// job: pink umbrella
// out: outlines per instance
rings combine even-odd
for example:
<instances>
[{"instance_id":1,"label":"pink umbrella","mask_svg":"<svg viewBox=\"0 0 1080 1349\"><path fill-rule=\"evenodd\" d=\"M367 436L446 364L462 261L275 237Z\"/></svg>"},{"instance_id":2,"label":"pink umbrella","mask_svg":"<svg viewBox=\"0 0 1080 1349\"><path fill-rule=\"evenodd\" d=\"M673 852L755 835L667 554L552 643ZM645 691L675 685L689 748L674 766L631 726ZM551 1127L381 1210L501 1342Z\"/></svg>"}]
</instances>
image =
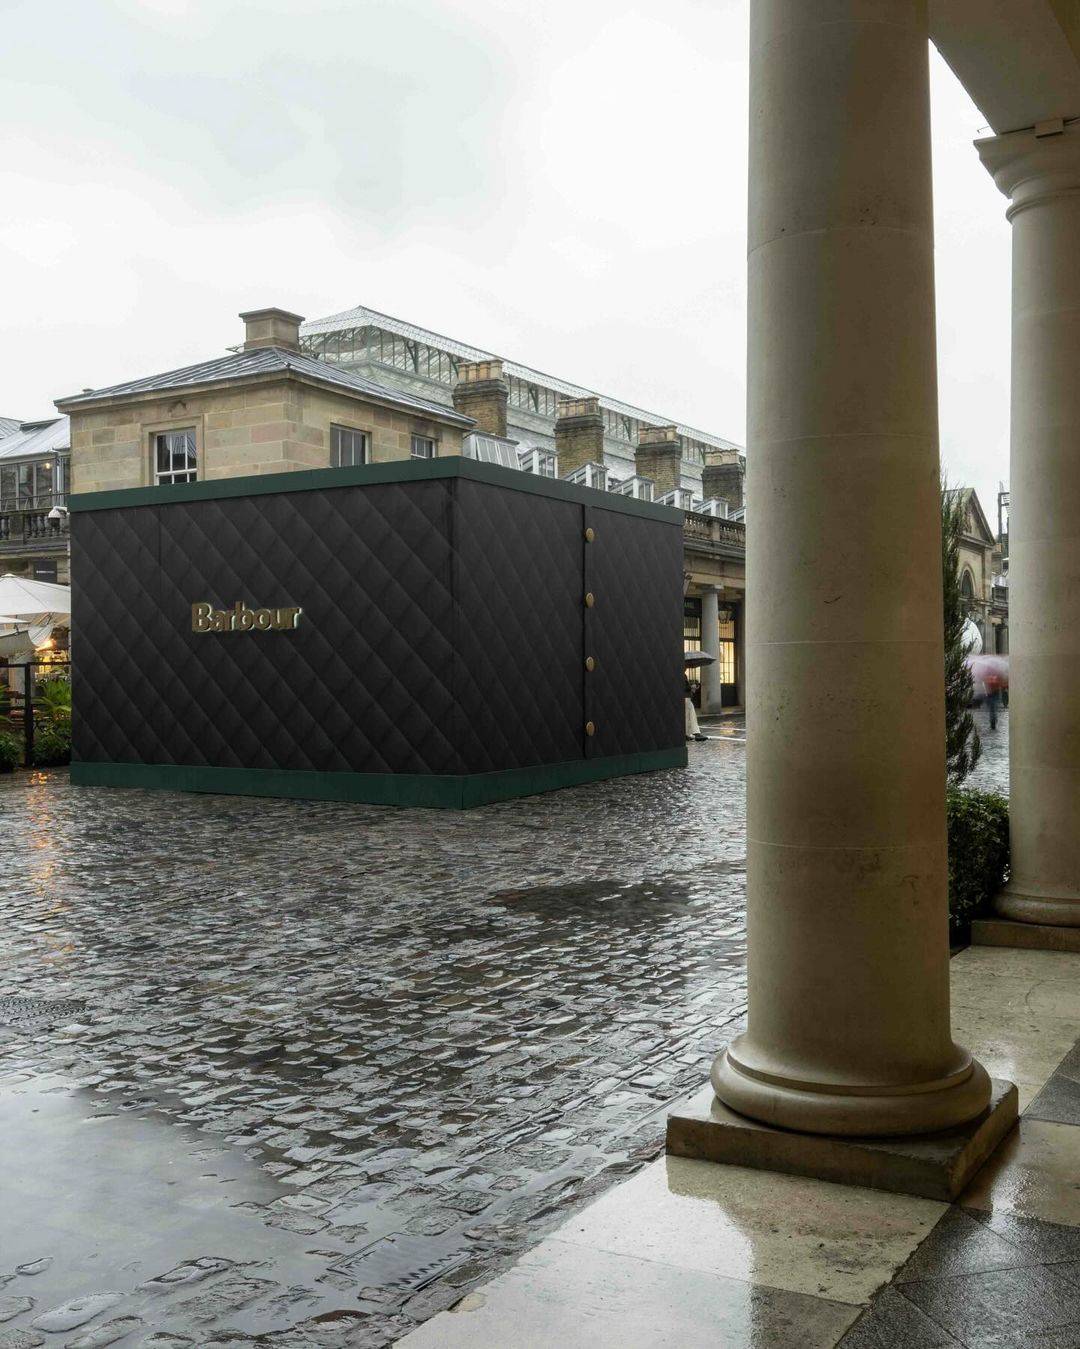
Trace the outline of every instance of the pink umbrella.
<instances>
[{"instance_id":1,"label":"pink umbrella","mask_svg":"<svg viewBox=\"0 0 1080 1349\"><path fill-rule=\"evenodd\" d=\"M997 655L974 655L966 658L965 662L971 672L977 696L981 691L984 695L1009 689L1009 665L1007 656Z\"/></svg>"}]
</instances>

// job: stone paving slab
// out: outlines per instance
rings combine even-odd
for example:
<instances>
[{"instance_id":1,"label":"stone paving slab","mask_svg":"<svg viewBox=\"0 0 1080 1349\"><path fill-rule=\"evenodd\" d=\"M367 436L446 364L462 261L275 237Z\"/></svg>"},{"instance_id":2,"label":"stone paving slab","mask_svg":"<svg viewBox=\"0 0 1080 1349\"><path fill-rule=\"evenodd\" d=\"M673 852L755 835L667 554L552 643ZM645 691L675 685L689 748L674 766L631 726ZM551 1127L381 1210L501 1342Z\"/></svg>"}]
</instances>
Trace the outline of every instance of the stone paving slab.
<instances>
[{"instance_id":1,"label":"stone paving slab","mask_svg":"<svg viewBox=\"0 0 1080 1349\"><path fill-rule=\"evenodd\" d=\"M676 1326L682 1343L740 1349L761 1345L870 1349L1080 1349L1080 1113L1060 1091L1045 1098L1042 1093L1080 1076L1080 1045L1069 1050L1053 1073L1041 1059L1028 1065L1018 1044L1016 1061L1055 1111L1055 1121L1025 1115L955 1204L677 1156L658 1161L574 1216L512 1269L404 1339L410 1349L499 1349L517 1342L512 1327L524 1327L522 1343L578 1346L663 1343L667 1327ZM963 952L952 961L953 979L970 984L976 969L990 988L996 977L1031 980L1040 992L1036 1015L1042 1027L1056 1027L1069 1017L1080 957L984 950ZM1016 1013L1012 999L1002 998L996 1028L1006 1033ZM535 1326L551 1332L547 1337L527 1338ZM560 1254L566 1247L579 1256L576 1264Z\"/></svg>"}]
</instances>

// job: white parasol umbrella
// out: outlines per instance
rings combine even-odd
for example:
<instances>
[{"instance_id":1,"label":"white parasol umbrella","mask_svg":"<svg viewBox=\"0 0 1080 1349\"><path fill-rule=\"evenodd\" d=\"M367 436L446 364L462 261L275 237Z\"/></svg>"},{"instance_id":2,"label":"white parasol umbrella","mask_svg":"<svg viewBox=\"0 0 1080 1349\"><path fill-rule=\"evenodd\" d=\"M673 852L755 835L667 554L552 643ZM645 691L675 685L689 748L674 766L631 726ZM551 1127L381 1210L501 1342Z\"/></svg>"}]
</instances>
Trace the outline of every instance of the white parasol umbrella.
<instances>
[{"instance_id":1,"label":"white parasol umbrella","mask_svg":"<svg viewBox=\"0 0 1080 1349\"><path fill-rule=\"evenodd\" d=\"M35 630L47 628L70 626L71 587L20 577L10 573L0 576L0 613L10 616L7 621L32 625Z\"/></svg>"},{"instance_id":2,"label":"white parasol umbrella","mask_svg":"<svg viewBox=\"0 0 1080 1349\"><path fill-rule=\"evenodd\" d=\"M961 643L967 657L983 654L983 640L979 628L969 616L964 621L961 637Z\"/></svg>"}]
</instances>

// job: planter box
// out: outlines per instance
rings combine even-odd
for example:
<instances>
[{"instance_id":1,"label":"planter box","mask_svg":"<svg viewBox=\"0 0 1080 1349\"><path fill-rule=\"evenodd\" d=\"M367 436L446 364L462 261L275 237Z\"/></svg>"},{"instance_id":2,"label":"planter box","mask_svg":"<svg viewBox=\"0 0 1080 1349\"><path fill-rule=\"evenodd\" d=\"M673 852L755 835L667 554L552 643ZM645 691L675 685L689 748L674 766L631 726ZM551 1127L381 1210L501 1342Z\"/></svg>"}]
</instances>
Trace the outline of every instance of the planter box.
<instances>
[{"instance_id":1,"label":"planter box","mask_svg":"<svg viewBox=\"0 0 1080 1349\"><path fill-rule=\"evenodd\" d=\"M659 506L469 460L448 457L72 496L73 782L89 785L133 786L462 808L616 775L685 764L682 677L682 514Z\"/></svg>"}]
</instances>

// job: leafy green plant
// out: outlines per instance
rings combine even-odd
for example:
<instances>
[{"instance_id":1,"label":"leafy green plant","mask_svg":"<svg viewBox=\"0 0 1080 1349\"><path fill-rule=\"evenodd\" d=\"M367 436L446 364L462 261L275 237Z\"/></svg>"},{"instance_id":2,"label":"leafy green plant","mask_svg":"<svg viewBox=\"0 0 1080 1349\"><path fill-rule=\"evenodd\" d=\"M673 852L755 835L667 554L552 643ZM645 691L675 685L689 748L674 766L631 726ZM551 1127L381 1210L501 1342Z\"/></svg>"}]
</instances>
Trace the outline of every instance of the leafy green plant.
<instances>
[{"instance_id":1,"label":"leafy green plant","mask_svg":"<svg viewBox=\"0 0 1080 1349\"><path fill-rule=\"evenodd\" d=\"M44 679L38 683L34 696L35 710L38 717L54 722L71 722L71 684L69 678L59 676Z\"/></svg>"},{"instance_id":2,"label":"leafy green plant","mask_svg":"<svg viewBox=\"0 0 1080 1349\"><path fill-rule=\"evenodd\" d=\"M1006 881L1009 865L1008 799L1001 794L949 785L946 797L948 841L948 881L950 928L955 933L965 933L972 918L987 910L991 902Z\"/></svg>"},{"instance_id":3,"label":"leafy green plant","mask_svg":"<svg viewBox=\"0 0 1080 1349\"><path fill-rule=\"evenodd\" d=\"M35 727L33 750L34 765L41 767L57 766L71 762L71 736L70 719L66 723L59 719L54 721L44 721Z\"/></svg>"},{"instance_id":4,"label":"leafy green plant","mask_svg":"<svg viewBox=\"0 0 1080 1349\"><path fill-rule=\"evenodd\" d=\"M968 617L961 587L959 567L959 548L964 527L965 505L963 494L957 490L950 490L943 478L941 486L941 508L946 738L946 766L948 781L957 786L975 767L981 754L981 743L970 708L974 691L971 673L965 662L966 652L963 641L964 621Z\"/></svg>"},{"instance_id":5,"label":"leafy green plant","mask_svg":"<svg viewBox=\"0 0 1080 1349\"><path fill-rule=\"evenodd\" d=\"M35 720L33 758L35 766L55 766L71 762L71 683L67 677L45 678L37 684L34 696L34 714Z\"/></svg>"},{"instance_id":6,"label":"leafy green plant","mask_svg":"<svg viewBox=\"0 0 1080 1349\"><path fill-rule=\"evenodd\" d=\"M12 771L20 764L22 757L22 743L19 737L11 731L0 727L0 773L7 773Z\"/></svg>"}]
</instances>

